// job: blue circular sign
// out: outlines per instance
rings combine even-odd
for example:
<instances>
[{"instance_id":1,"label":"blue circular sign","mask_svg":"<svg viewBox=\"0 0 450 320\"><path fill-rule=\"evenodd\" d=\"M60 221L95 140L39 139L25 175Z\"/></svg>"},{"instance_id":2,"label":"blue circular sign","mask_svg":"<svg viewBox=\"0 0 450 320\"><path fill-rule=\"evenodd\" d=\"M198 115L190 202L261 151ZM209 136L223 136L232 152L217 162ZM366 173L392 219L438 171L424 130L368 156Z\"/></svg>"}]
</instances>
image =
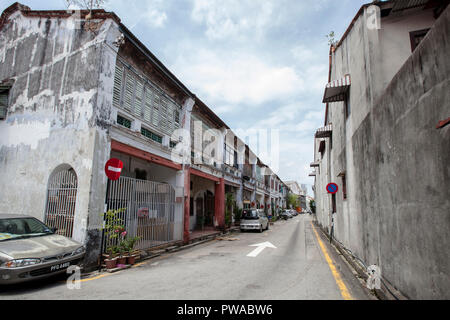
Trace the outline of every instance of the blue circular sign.
<instances>
[{"instance_id":1,"label":"blue circular sign","mask_svg":"<svg viewBox=\"0 0 450 320\"><path fill-rule=\"evenodd\" d=\"M331 183L327 185L326 189L328 193L332 194L336 194L338 191L338 185L335 183Z\"/></svg>"}]
</instances>

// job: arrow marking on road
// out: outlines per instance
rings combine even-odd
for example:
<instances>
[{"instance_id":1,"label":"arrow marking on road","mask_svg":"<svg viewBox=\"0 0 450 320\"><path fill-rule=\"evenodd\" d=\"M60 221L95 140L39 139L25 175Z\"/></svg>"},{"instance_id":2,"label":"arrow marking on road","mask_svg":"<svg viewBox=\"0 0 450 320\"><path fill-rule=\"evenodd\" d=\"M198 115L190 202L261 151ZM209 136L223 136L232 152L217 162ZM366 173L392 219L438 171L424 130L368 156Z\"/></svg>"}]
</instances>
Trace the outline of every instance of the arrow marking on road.
<instances>
[{"instance_id":1,"label":"arrow marking on road","mask_svg":"<svg viewBox=\"0 0 450 320\"><path fill-rule=\"evenodd\" d=\"M254 244L256 245L251 245L251 247L258 247L246 256L248 257L256 257L266 248L271 248L275 249L278 247L276 247L272 244L269 242L264 242L266 243Z\"/></svg>"}]
</instances>

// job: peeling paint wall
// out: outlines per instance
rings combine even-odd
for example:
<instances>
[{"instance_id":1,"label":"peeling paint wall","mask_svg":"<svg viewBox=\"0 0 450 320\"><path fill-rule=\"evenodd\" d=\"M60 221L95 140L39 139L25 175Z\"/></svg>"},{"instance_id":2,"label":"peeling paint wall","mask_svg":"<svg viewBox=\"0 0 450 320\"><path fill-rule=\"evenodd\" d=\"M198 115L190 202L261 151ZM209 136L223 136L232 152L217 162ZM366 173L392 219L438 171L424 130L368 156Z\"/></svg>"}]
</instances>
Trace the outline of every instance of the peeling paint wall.
<instances>
[{"instance_id":1,"label":"peeling paint wall","mask_svg":"<svg viewBox=\"0 0 450 320\"><path fill-rule=\"evenodd\" d=\"M44 220L48 179L54 169L62 164L69 164L75 171L78 178L78 186L73 239L88 243L88 230L90 226L99 227L105 192L102 188L105 182L101 173L108 154L109 142L107 138L106 123L109 118L108 109L111 104L114 66L117 51L110 44L119 33L117 24L111 20L101 20L96 31L86 31L82 25L76 26L71 18L25 17L17 10L0 32L0 81L11 79L14 83L10 91L7 120L0 122L0 212L26 214Z\"/></svg>"}]
</instances>

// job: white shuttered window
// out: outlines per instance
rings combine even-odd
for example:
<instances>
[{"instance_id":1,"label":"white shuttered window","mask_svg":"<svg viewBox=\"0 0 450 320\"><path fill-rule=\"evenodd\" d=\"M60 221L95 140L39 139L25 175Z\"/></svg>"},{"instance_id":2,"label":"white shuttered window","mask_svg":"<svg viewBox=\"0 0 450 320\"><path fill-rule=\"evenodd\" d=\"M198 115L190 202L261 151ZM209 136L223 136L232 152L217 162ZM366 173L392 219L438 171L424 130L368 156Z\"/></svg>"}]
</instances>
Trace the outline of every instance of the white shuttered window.
<instances>
[{"instance_id":1,"label":"white shuttered window","mask_svg":"<svg viewBox=\"0 0 450 320\"><path fill-rule=\"evenodd\" d=\"M170 136L175 129L179 128L180 124L180 116L181 108L162 92L151 84L147 79L141 77L131 69L126 67L120 62L118 62L116 68L114 79L113 98L113 104L114 106L125 110L139 119L151 127L156 132L160 132Z\"/></svg>"},{"instance_id":2,"label":"white shuttered window","mask_svg":"<svg viewBox=\"0 0 450 320\"><path fill-rule=\"evenodd\" d=\"M113 105L116 107L120 107L120 106L121 100L120 102L121 97L122 85L123 81L124 67L120 65L117 65L116 67L114 79L113 100Z\"/></svg>"},{"instance_id":3,"label":"white shuttered window","mask_svg":"<svg viewBox=\"0 0 450 320\"><path fill-rule=\"evenodd\" d=\"M147 85L145 88L144 111L144 119L147 123L151 123L152 121L152 113L153 99L153 95L151 90Z\"/></svg>"},{"instance_id":4,"label":"white shuttered window","mask_svg":"<svg viewBox=\"0 0 450 320\"><path fill-rule=\"evenodd\" d=\"M136 88L134 104L134 113L137 117L141 117L142 115L142 102L144 91L144 86L142 82L138 80L136 80Z\"/></svg>"}]
</instances>

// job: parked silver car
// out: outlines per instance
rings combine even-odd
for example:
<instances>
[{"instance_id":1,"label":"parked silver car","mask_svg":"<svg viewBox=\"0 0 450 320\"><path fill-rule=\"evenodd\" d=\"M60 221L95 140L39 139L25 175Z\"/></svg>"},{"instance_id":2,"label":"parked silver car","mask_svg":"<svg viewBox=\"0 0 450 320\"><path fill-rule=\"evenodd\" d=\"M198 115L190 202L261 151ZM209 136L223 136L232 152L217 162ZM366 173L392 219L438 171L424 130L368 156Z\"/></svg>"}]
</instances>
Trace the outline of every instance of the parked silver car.
<instances>
[{"instance_id":1,"label":"parked silver car","mask_svg":"<svg viewBox=\"0 0 450 320\"><path fill-rule=\"evenodd\" d=\"M59 273L66 272L67 268L72 265L76 265L81 261L85 254L85 247L80 243L66 237L55 234L56 230L53 230L37 219L29 216L0 214L0 284L14 284L31 280L49 277Z\"/></svg>"},{"instance_id":2,"label":"parked silver car","mask_svg":"<svg viewBox=\"0 0 450 320\"><path fill-rule=\"evenodd\" d=\"M245 209L242 216L240 226L241 231L256 230L262 233L264 230L268 230L270 225L269 220L264 211L259 209Z\"/></svg>"}]
</instances>

